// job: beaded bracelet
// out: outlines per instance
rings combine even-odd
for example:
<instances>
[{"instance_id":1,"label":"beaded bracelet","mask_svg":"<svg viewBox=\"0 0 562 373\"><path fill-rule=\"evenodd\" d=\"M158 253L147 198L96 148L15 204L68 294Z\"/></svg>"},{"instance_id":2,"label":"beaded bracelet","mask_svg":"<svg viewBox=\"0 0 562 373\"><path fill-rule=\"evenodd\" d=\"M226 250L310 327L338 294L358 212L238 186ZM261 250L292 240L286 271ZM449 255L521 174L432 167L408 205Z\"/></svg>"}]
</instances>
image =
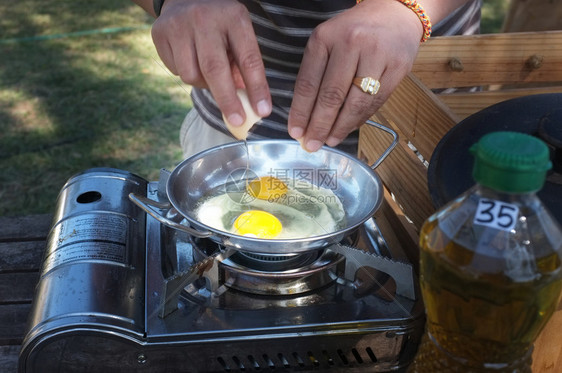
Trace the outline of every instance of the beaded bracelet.
<instances>
[{"instance_id":1,"label":"beaded bracelet","mask_svg":"<svg viewBox=\"0 0 562 373\"><path fill-rule=\"evenodd\" d=\"M423 28L423 35L420 42L422 43L428 40L431 35L432 30L432 26L429 18L422 6L415 0L396 0L403 4L416 13L422 24ZM364 0L357 0L356 3L358 4Z\"/></svg>"}]
</instances>

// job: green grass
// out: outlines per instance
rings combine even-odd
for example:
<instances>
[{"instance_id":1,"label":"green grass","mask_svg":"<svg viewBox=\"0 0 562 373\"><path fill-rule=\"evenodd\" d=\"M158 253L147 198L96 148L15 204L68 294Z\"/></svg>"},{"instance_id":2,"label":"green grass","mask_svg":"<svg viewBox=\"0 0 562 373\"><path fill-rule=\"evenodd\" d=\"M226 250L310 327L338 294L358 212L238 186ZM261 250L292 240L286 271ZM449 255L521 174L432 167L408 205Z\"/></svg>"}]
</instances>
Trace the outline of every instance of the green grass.
<instances>
[{"instance_id":1,"label":"green grass","mask_svg":"<svg viewBox=\"0 0 562 373\"><path fill-rule=\"evenodd\" d=\"M172 169L182 158L177 135L184 116L191 107L187 86L182 85L163 68L152 43L149 28L153 20L129 0L24 0L16 1L0 0L0 150L0 216L8 216L52 212L60 189L68 178L77 173L92 167L114 167L135 173L150 180L156 180L161 167ZM484 0L483 32L498 32L508 0ZM65 34L105 28L139 28L133 31L75 36L57 37ZM30 37L44 37L56 35L56 39L28 41Z\"/></svg>"},{"instance_id":2,"label":"green grass","mask_svg":"<svg viewBox=\"0 0 562 373\"><path fill-rule=\"evenodd\" d=\"M60 188L71 175L92 167L113 167L133 172L151 180L157 178L160 167L172 168L182 159L178 136L181 121L191 106L187 87L182 85L163 68L151 40L149 26L152 20L139 8L128 0L106 1L54 1L50 0L10 2L2 0L0 4L0 30L4 30L0 42L0 199L0 216L52 212ZM68 33L118 27L140 27L133 31L34 41L16 41L8 39Z\"/></svg>"},{"instance_id":3,"label":"green grass","mask_svg":"<svg viewBox=\"0 0 562 373\"><path fill-rule=\"evenodd\" d=\"M509 0L483 0L482 10L481 17L481 33L496 33L501 31L502 26L505 15L508 9L509 4Z\"/></svg>"}]
</instances>

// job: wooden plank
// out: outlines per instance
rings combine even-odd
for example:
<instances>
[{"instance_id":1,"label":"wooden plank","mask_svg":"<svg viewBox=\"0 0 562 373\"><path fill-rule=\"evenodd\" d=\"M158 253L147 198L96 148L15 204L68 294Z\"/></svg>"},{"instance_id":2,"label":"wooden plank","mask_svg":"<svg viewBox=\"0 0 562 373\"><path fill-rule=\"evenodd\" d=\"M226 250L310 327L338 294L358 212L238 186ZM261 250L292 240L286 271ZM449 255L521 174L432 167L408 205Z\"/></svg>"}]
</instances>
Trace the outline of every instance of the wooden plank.
<instances>
[{"instance_id":1,"label":"wooden plank","mask_svg":"<svg viewBox=\"0 0 562 373\"><path fill-rule=\"evenodd\" d=\"M0 274L0 304L21 303L30 303L33 298L36 285L39 279L39 272L30 272L28 273L24 272L22 273L8 273Z\"/></svg>"},{"instance_id":2,"label":"wooden plank","mask_svg":"<svg viewBox=\"0 0 562 373\"><path fill-rule=\"evenodd\" d=\"M434 37L420 47L412 72L429 88L468 87L472 86L496 84L507 84L529 82L562 82L562 31L543 31L537 32L459 36ZM450 67L453 59L462 64L462 71L455 71ZM536 63L534 68L528 61L535 56Z\"/></svg>"},{"instance_id":3,"label":"wooden plank","mask_svg":"<svg viewBox=\"0 0 562 373\"><path fill-rule=\"evenodd\" d=\"M0 272L29 271L38 270L40 267L43 253L46 245L45 241L8 242L0 242Z\"/></svg>"},{"instance_id":4,"label":"wooden plank","mask_svg":"<svg viewBox=\"0 0 562 373\"><path fill-rule=\"evenodd\" d=\"M485 91L461 93L439 94L436 96L461 120L483 109L500 102L514 98L537 94L548 93L562 93L562 86L553 86L551 87L538 87L515 89L506 89L491 91Z\"/></svg>"},{"instance_id":5,"label":"wooden plank","mask_svg":"<svg viewBox=\"0 0 562 373\"><path fill-rule=\"evenodd\" d=\"M419 154L424 160L429 160L436 145L443 136L458 122L457 118L447 106L441 101L414 76L408 74L380 110L374 115L373 119L394 129L400 136L400 144L377 169L385 185L394 196L407 219L411 220L418 231L424 221L434 210L429 194L427 183L427 169L418 158ZM386 147L389 141L377 130L363 125L359 142L359 147L371 163ZM410 149L409 142L415 147L418 153Z\"/></svg>"},{"instance_id":6,"label":"wooden plank","mask_svg":"<svg viewBox=\"0 0 562 373\"><path fill-rule=\"evenodd\" d=\"M399 129L403 137L412 143L426 160L430 159L433 150L439 141L459 120L456 116L439 98L423 85L421 81L414 75L408 74L403 80L376 114L376 118L382 117L394 127Z\"/></svg>"},{"instance_id":7,"label":"wooden plank","mask_svg":"<svg viewBox=\"0 0 562 373\"><path fill-rule=\"evenodd\" d=\"M412 221L417 231L426 219L434 210L430 200L427 182L427 169L408 146L405 137L398 128L394 128L400 136L400 143L376 169L385 186L394 196L398 205L403 211L405 216ZM382 136L380 131L363 125L359 141L359 146L369 162L374 161L388 145L388 139ZM377 118L380 122L384 122L381 118Z\"/></svg>"},{"instance_id":8,"label":"wooden plank","mask_svg":"<svg viewBox=\"0 0 562 373\"><path fill-rule=\"evenodd\" d=\"M413 264L416 273L418 273L419 254L418 245L418 234L412 223L406 219L403 212L392 198L389 191L385 188L383 203L375 215L375 219L384 239L390 248L400 246L407 257L405 258L393 258L400 260L406 260Z\"/></svg>"},{"instance_id":9,"label":"wooden plank","mask_svg":"<svg viewBox=\"0 0 562 373\"><path fill-rule=\"evenodd\" d=\"M0 217L0 242L24 241L33 240L45 240L51 225L52 215L48 214L43 214L41 215L33 215L17 217Z\"/></svg>"},{"instance_id":10,"label":"wooden plank","mask_svg":"<svg viewBox=\"0 0 562 373\"><path fill-rule=\"evenodd\" d=\"M0 217L0 368L0 372L17 372L18 357L27 322L35 287L38 280L38 271L45 246L45 240L49 230L52 218L51 214L14 217Z\"/></svg>"},{"instance_id":11,"label":"wooden plank","mask_svg":"<svg viewBox=\"0 0 562 373\"><path fill-rule=\"evenodd\" d=\"M19 354L21 347L18 345L5 345L0 347L0 372L7 373L14 373L18 371L18 360Z\"/></svg>"},{"instance_id":12,"label":"wooden plank","mask_svg":"<svg viewBox=\"0 0 562 373\"><path fill-rule=\"evenodd\" d=\"M31 307L31 303L23 303L21 304L12 304L0 305L0 345L8 345L21 344L23 339L27 324L27 320Z\"/></svg>"}]
</instances>

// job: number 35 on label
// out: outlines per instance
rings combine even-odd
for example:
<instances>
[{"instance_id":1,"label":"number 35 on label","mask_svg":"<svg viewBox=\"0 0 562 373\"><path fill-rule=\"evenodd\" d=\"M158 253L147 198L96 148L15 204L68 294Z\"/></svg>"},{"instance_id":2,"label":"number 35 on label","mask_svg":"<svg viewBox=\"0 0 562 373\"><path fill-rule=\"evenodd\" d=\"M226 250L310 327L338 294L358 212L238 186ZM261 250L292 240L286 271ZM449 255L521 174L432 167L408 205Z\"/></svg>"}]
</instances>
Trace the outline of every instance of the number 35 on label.
<instances>
[{"instance_id":1,"label":"number 35 on label","mask_svg":"<svg viewBox=\"0 0 562 373\"><path fill-rule=\"evenodd\" d=\"M513 229L517 221L519 210L518 206L516 205L490 199L480 199L474 219L474 224L482 225L497 229L509 231Z\"/></svg>"}]
</instances>

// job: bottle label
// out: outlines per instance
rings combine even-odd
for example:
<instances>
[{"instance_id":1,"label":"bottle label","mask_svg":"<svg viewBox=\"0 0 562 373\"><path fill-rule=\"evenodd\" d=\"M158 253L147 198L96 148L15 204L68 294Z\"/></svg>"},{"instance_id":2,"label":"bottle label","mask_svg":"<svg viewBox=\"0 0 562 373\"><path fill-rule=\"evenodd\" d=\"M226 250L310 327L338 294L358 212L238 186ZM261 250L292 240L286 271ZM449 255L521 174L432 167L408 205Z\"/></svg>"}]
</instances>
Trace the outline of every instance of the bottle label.
<instances>
[{"instance_id":1,"label":"bottle label","mask_svg":"<svg viewBox=\"0 0 562 373\"><path fill-rule=\"evenodd\" d=\"M490 199L480 199L478 205L476 213L474 217L473 223L476 224L507 231L512 230L516 225L519 209L517 205Z\"/></svg>"}]
</instances>

